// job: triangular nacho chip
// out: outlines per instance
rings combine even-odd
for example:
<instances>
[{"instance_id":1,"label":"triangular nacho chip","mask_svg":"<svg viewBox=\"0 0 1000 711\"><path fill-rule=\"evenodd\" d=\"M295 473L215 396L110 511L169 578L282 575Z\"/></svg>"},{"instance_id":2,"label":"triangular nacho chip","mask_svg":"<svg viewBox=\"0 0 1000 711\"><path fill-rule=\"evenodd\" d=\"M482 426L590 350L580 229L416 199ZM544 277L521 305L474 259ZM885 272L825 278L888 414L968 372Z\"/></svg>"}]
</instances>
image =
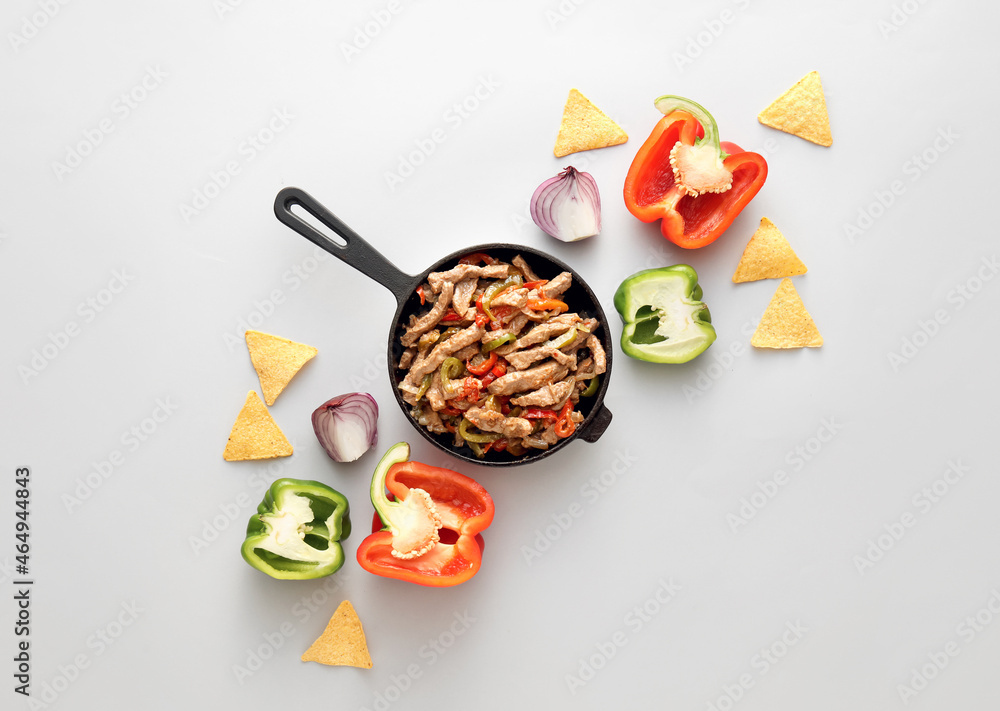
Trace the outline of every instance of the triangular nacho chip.
<instances>
[{"instance_id":1,"label":"triangular nacho chip","mask_svg":"<svg viewBox=\"0 0 1000 711\"><path fill-rule=\"evenodd\" d=\"M253 365L259 377L264 397L268 406L273 405L279 395L304 364L310 360L317 354L318 350L313 347L261 332L248 330L245 335L248 348Z\"/></svg>"},{"instance_id":2,"label":"triangular nacho chip","mask_svg":"<svg viewBox=\"0 0 1000 711\"><path fill-rule=\"evenodd\" d=\"M370 669L373 665L367 646L362 625L351 603L345 599L334 613L321 636L307 649L300 659L305 662L312 661L328 665L339 665Z\"/></svg>"},{"instance_id":3,"label":"triangular nacho chip","mask_svg":"<svg viewBox=\"0 0 1000 711\"><path fill-rule=\"evenodd\" d=\"M290 456L293 452L293 448L258 396L255 391L249 391L245 403L234 424L224 451L224 459L228 461L236 461L262 459Z\"/></svg>"},{"instance_id":4,"label":"triangular nacho chip","mask_svg":"<svg viewBox=\"0 0 1000 711\"><path fill-rule=\"evenodd\" d=\"M826 104L819 73L813 70L758 115L760 123L797 136L823 146L832 146L832 138Z\"/></svg>"},{"instance_id":5,"label":"triangular nacho chip","mask_svg":"<svg viewBox=\"0 0 1000 711\"><path fill-rule=\"evenodd\" d=\"M554 156L561 157L576 152L622 144L628 140L628 136L618 125L575 88L570 90L564 109L562 120L554 150Z\"/></svg>"},{"instance_id":6,"label":"triangular nacho chip","mask_svg":"<svg viewBox=\"0 0 1000 711\"><path fill-rule=\"evenodd\" d=\"M805 308L803 303L790 279L784 278L779 285L751 340L753 347L782 349L808 347L820 347L824 342L813 320Z\"/></svg>"},{"instance_id":7,"label":"triangular nacho chip","mask_svg":"<svg viewBox=\"0 0 1000 711\"><path fill-rule=\"evenodd\" d=\"M764 217L745 249L732 279L735 284L771 278L779 278L799 275L807 273L807 268L794 252L787 240L770 219Z\"/></svg>"}]
</instances>

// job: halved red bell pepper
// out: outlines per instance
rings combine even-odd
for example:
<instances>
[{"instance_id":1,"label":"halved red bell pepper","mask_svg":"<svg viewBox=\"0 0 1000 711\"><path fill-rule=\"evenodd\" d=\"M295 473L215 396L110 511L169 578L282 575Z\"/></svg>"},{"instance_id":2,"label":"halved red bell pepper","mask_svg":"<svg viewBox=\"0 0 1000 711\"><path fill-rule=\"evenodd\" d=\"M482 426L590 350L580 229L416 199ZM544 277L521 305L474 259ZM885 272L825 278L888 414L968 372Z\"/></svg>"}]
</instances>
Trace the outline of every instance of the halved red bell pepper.
<instances>
[{"instance_id":1,"label":"halved red bell pepper","mask_svg":"<svg viewBox=\"0 0 1000 711\"><path fill-rule=\"evenodd\" d=\"M763 186L767 175L767 163L760 154L742 151L736 144L720 142L714 117L694 101L672 96L657 98L656 105L665 114L637 153L629 170L624 187L624 200L629 211L644 223L661 219L661 232L667 239L681 247L689 249L702 247L716 240Z\"/></svg>"},{"instance_id":2,"label":"halved red bell pepper","mask_svg":"<svg viewBox=\"0 0 1000 711\"><path fill-rule=\"evenodd\" d=\"M376 468L371 485L371 497L382 527L362 542L357 551L357 558L362 568L374 574L432 587L455 586L473 577L481 566L483 545L479 534L491 524L494 514L493 500L483 487L470 478L451 470L409 461L409 444L402 442L390 447Z\"/></svg>"}]
</instances>

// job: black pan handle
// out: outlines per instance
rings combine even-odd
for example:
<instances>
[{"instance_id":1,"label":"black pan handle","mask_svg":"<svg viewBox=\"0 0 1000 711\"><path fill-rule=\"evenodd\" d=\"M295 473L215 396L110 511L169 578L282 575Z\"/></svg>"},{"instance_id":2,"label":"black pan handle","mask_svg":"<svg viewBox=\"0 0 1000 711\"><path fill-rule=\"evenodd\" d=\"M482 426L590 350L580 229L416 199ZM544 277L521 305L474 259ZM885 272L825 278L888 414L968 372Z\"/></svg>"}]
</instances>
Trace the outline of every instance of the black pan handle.
<instances>
[{"instance_id":1,"label":"black pan handle","mask_svg":"<svg viewBox=\"0 0 1000 711\"><path fill-rule=\"evenodd\" d=\"M286 187L276 195L274 210L277 219L324 250L386 287L393 293L399 303L403 303L412 293L416 286L416 277L401 271L342 221L309 194L297 187ZM340 237L346 244L338 244L297 215L292 212L292 207L297 205L303 209Z\"/></svg>"},{"instance_id":2,"label":"black pan handle","mask_svg":"<svg viewBox=\"0 0 1000 711\"><path fill-rule=\"evenodd\" d=\"M610 424L612 419L612 412L602 403L592 419L585 429L580 431L579 438L589 443L595 443L604 433Z\"/></svg>"}]
</instances>

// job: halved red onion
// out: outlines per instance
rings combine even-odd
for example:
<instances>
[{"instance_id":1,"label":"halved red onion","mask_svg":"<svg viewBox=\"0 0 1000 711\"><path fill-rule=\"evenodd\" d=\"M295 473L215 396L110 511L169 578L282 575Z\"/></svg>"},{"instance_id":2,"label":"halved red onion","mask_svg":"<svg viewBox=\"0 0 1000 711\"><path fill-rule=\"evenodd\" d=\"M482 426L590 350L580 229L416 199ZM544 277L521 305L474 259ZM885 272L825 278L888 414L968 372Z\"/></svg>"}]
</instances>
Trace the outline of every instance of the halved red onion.
<instances>
[{"instance_id":1,"label":"halved red onion","mask_svg":"<svg viewBox=\"0 0 1000 711\"><path fill-rule=\"evenodd\" d=\"M339 462L350 462L356 460L377 443L377 429L378 407L373 397L366 393L348 393L330 399L312 413L312 423L318 440L330 457Z\"/></svg>"},{"instance_id":2,"label":"halved red onion","mask_svg":"<svg viewBox=\"0 0 1000 711\"><path fill-rule=\"evenodd\" d=\"M571 242L598 234L601 229L601 205L597 183L591 175L569 166L557 176L545 181L535 190L530 203L530 213L533 220L547 234L563 241Z\"/></svg>"}]
</instances>

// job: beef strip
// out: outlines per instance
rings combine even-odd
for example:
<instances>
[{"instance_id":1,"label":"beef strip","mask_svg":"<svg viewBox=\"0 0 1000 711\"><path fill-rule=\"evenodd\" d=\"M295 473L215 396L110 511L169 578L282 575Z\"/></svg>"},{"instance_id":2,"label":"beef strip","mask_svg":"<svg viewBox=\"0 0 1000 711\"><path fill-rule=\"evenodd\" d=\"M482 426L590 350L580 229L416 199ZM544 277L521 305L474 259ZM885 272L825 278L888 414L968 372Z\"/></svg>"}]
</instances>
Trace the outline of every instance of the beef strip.
<instances>
[{"instance_id":1,"label":"beef strip","mask_svg":"<svg viewBox=\"0 0 1000 711\"><path fill-rule=\"evenodd\" d=\"M435 293L441 292L445 284L455 284L468 278L481 278L493 279L504 278L508 275L509 265L503 264L481 266L464 264L460 264L451 269L443 272L435 272L428 275L427 281Z\"/></svg>"},{"instance_id":2,"label":"beef strip","mask_svg":"<svg viewBox=\"0 0 1000 711\"><path fill-rule=\"evenodd\" d=\"M401 338L402 345L408 347L414 344L420 336L435 327L440 321L451 302L455 286L451 283L445 283L441 289L441 293L431 310L416 319L410 326Z\"/></svg>"},{"instance_id":3,"label":"beef strip","mask_svg":"<svg viewBox=\"0 0 1000 711\"><path fill-rule=\"evenodd\" d=\"M411 386L417 386L421 381L424 375L433 371L439 367L447 357L473 344L477 344L484 332L484 327L474 324L454 334L436 345L427 357L414 363L403 382Z\"/></svg>"},{"instance_id":4,"label":"beef strip","mask_svg":"<svg viewBox=\"0 0 1000 711\"><path fill-rule=\"evenodd\" d=\"M454 310L461 316L465 317L470 307L470 303L473 295L476 290L478 282L478 278L470 277L457 283L452 300Z\"/></svg>"},{"instance_id":5,"label":"beef strip","mask_svg":"<svg viewBox=\"0 0 1000 711\"><path fill-rule=\"evenodd\" d=\"M561 272L561 273L540 287L539 290L544 296L544 298L556 298L568 290L572 283L572 275L568 272Z\"/></svg>"},{"instance_id":6,"label":"beef strip","mask_svg":"<svg viewBox=\"0 0 1000 711\"><path fill-rule=\"evenodd\" d=\"M522 288L517 288L508 291L493 298L490 303L490 309L501 306L509 306L519 310L524 308L527 305L529 290Z\"/></svg>"},{"instance_id":7,"label":"beef strip","mask_svg":"<svg viewBox=\"0 0 1000 711\"><path fill-rule=\"evenodd\" d=\"M417 347L412 346L404 351L400 359L398 366L399 369L406 370L411 364L417 353Z\"/></svg>"},{"instance_id":8,"label":"beef strip","mask_svg":"<svg viewBox=\"0 0 1000 711\"><path fill-rule=\"evenodd\" d=\"M537 324L527 333L518 339L515 350L542 343L569 330L573 326L582 320L576 313L568 313L551 318L544 323Z\"/></svg>"},{"instance_id":9,"label":"beef strip","mask_svg":"<svg viewBox=\"0 0 1000 711\"><path fill-rule=\"evenodd\" d=\"M439 373L435 371L430 385L425 395L433 410L436 411L441 409L447 405L445 401L446 395L443 388L443 384Z\"/></svg>"},{"instance_id":10,"label":"beef strip","mask_svg":"<svg viewBox=\"0 0 1000 711\"><path fill-rule=\"evenodd\" d=\"M545 383L560 380L569 372L567 368L554 361L550 362L525 370L508 373L492 382L488 388L490 393L498 395L508 395L521 392L525 392L538 389Z\"/></svg>"},{"instance_id":11,"label":"beef strip","mask_svg":"<svg viewBox=\"0 0 1000 711\"><path fill-rule=\"evenodd\" d=\"M530 406L537 407L544 407L563 403L570 395L577 381L571 378L552 384L547 384L530 393L510 399L511 404L524 407Z\"/></svg>"},{"instance_id":12,"label":"beef strip","mask_svg":"<svg viewBox=\"0 0 1000 711\"><path fill-rule=\"evenodd\" d=\"M539 281L539 278L527 264L521 255L518 255L513 258L512 262L514 266L521 270L525 281Z\"/></svg>"},{"instance_id":13,"label":"beef strip","mask_svg":"<svg viewBox=\"0 0 1000 711\"><path fill-rule=\"evenodd\" d=\"M531 364L549 357L553 358L559 363L568 367L575 368L576 364L575 356L567 354L551 346L545 345L541 345L533 348L508 354L506 358L509 364L516 370L523 370L529 367Z\"/></svg>"},{"instance_id":14,"label":"beef strip","mask_svg":"<svg viewBox=\"0 0 1000 711\"><path fill-rule=\"evenodd\" d=\"M472 407L465 412L465 416L471 423L484 432L500 433L506 437L522 437L530 434L533 427L531 422L526 419L518 417L506 417L498 412L484 408Z\"/></svg>"},{"instance_id":15,"label":"beef strip","mask_svg":"<svg viewBox=\"0 0 1000 711\"><path fill-rule=\"evenodd\" d=\"M606 354L598 338L594 335L590 335L587 340L587 346L590 350L594 360L595 366L595 375L603 374L606 370Z\"/></svg>"}]
</instances>

